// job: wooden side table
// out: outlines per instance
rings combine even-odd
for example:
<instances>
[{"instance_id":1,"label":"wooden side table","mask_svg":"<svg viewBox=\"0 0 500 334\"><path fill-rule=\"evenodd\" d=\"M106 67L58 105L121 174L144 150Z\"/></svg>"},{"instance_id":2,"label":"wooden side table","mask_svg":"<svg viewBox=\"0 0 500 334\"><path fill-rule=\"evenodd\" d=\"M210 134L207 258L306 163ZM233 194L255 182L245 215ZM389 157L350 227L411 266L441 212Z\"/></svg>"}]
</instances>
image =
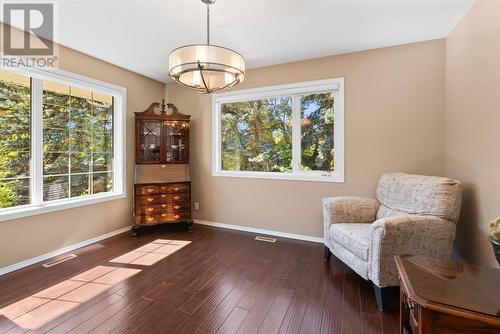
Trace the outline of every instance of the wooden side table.
<instances>
[{"instance_id":1,"label":"wooden side table","mask_svg":"<svg viewBox=\"0 0 500 334\"><path fill-rule=\"evenodd\" d=\"M449 334L470 333L500 333L500 269L477 266L449 261L436 260L431 258L416 256L396 256L395 259L401 280L400 303L400 333L422 334L427 333L445 333Z\"/></svg>"}]
</instances>

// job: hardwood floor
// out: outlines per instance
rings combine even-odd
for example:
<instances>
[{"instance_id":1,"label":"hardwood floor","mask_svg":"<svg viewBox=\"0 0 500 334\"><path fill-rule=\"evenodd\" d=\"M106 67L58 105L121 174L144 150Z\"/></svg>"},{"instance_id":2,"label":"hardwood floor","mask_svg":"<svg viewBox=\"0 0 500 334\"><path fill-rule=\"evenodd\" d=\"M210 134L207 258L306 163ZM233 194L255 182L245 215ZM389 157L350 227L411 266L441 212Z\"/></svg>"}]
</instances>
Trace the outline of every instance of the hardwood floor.
<instances>
[{"instance_id":1,"label":"hardwood floor","mask_svg":"<svg viewBox=\"0 0 500 334\"><path fill-rule=\"evenodd\" d=\"M273 244L254 240L254 234L195 225L191 234L172 225L144 231L137 240L130 239L128 233L73 251L78 257L49 268L34 265L0 277L0 327L1 333L232 333L398 333L399 312L381 313L377 311L372 287L332 255L330 264L323 264L323 245L280 238ZM157 239L182 240L192 241L152 265L127 264L109 261L149 243L148 250L157 249L162 245L149 244ZM72 291L77 296L67 308L46 306L67 302L69 294L58 297L57 291L85 283L81 296ZM39 301L36 296L47 296L53 291L53 300L37 308L30 307L21 314L23 305ZM115 268L133 268L141 271L128 271ZM82 297L85 293L93 297L87 301ZM104 279L95 277L111 271ZM93 286L102 287L103 292L96 291ZM58 312L51 317L52 308ZM62 283L40 294L43 290ZM83 277L84 281L74 282Z\"/></svg>"}]
</instances>

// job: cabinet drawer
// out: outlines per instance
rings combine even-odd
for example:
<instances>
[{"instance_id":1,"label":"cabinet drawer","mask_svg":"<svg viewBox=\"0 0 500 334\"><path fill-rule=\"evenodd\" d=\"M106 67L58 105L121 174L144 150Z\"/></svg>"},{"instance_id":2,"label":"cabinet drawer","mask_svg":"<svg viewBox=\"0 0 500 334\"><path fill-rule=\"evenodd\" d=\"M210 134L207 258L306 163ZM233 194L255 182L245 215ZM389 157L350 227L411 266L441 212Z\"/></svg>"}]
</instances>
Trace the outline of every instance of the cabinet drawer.
<instances>
[{"instance_id":1,"label":"cabinet drawer","mask_svg":"<svg viewBox=\"0 0 500 334\"><path fill-rule=\"evenodd\" d=\"M155 224L163 222L173 222L185 220L191 218L191 213L186 211L182 212L174 213L166 213L136 216L136 223L141 224Z\"/></svg>"},{"instance_id":2,"label":"cabinet drawer","mask_svg":"<svg viewBox=\"0 0 500 334\"><path fill-rule=\"evenodd\" d=\"M136 215L154 215L162 213L175 213L185 211L191 211L191 202L184 202L180 203L174 202L168 202L170 203L155 204L149 205L143 204L145 205L139 205L136 210Z\"/></svg>"},{"instance_id":3,"label":"cabinet drawer","mask_svg":"<svg viewBox=\"0 0 500 334\"><path fill-rule=\"evenodd\" d=\"M190 193L180 193L178 194L162 194L140 195L136 195L136 202L138 205L147 204L168 204L167 202L179 203L182 202L190 202Z\"/></svg>"},{"instance_id":4,"label":"cabinet drawer","mask_svg":"<svg viewBox=\"0 0 500 334\"><path fill-rule=\"evenodd\" d=\"M162 190L162 192L171 193L171 194L180 193L189 192L190 188L189 184L171 184L167 185L162 185L160 186L160 190Z\"/></svg>"},{"instance_id":5,"label":"cabinet drawer","mask_svg":"<svg viewBox=\"0 0 500 334\"><path fill-rule=\"evenodd\" d=\"M136 186L136 194L141 195L167 194L172 194L189 192L189 184L163 184L165 185L159 184L161 185L152 185Z\"/></svg>"}]
</instances>

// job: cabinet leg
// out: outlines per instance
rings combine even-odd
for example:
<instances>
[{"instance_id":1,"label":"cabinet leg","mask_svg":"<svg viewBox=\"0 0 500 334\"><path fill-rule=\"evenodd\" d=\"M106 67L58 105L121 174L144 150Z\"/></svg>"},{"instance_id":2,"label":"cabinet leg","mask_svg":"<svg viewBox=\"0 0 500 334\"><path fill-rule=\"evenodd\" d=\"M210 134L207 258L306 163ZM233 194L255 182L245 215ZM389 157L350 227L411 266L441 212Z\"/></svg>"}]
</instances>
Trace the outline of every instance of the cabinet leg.
<instances>
[{"instance_id":1,"label":"cabinet leg","mask_svg":"<svg viewBox=\"0 0 500 334\"><path fill-rule=\"evenodd\" d=\"M324 250L324 262L327 263L329 262L332 254L329 248L325 245Z\"/></svg>"},{"instance_id":2,"label":"cabinet leg","mask_svg":"<svg viewBox=\"0 0 500 334\"><path fill-rule=\"evenodd\" d=\"M187 231L190 232L192 232L192 228L193 222L194 221L190 220L186 222L187 227Z\"/></svg>"}]
</instances>

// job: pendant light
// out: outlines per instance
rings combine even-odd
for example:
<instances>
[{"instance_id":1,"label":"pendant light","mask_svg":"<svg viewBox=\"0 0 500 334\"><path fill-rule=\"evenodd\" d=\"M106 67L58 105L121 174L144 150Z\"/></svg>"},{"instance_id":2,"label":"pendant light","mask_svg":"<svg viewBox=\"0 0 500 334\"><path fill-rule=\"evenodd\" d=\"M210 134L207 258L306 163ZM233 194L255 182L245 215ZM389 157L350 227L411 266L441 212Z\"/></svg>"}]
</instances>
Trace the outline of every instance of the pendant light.
<instances>
[{"instance_id":1,"label":"pendant light","mask_svg":"<svg viewBox=\"0 0 500 334\"><path fill-rule=\"evenodd\" d=\"M210 6L216 0L200 0L207 5L207 43L182 46L172 51L169 56L169 76L182 85L201 93L210 93L217 92L228 89L244 80L245 68L245 60L240 54L230 49L220 46L210 44Z\"/></svg>"}]
</instances>

